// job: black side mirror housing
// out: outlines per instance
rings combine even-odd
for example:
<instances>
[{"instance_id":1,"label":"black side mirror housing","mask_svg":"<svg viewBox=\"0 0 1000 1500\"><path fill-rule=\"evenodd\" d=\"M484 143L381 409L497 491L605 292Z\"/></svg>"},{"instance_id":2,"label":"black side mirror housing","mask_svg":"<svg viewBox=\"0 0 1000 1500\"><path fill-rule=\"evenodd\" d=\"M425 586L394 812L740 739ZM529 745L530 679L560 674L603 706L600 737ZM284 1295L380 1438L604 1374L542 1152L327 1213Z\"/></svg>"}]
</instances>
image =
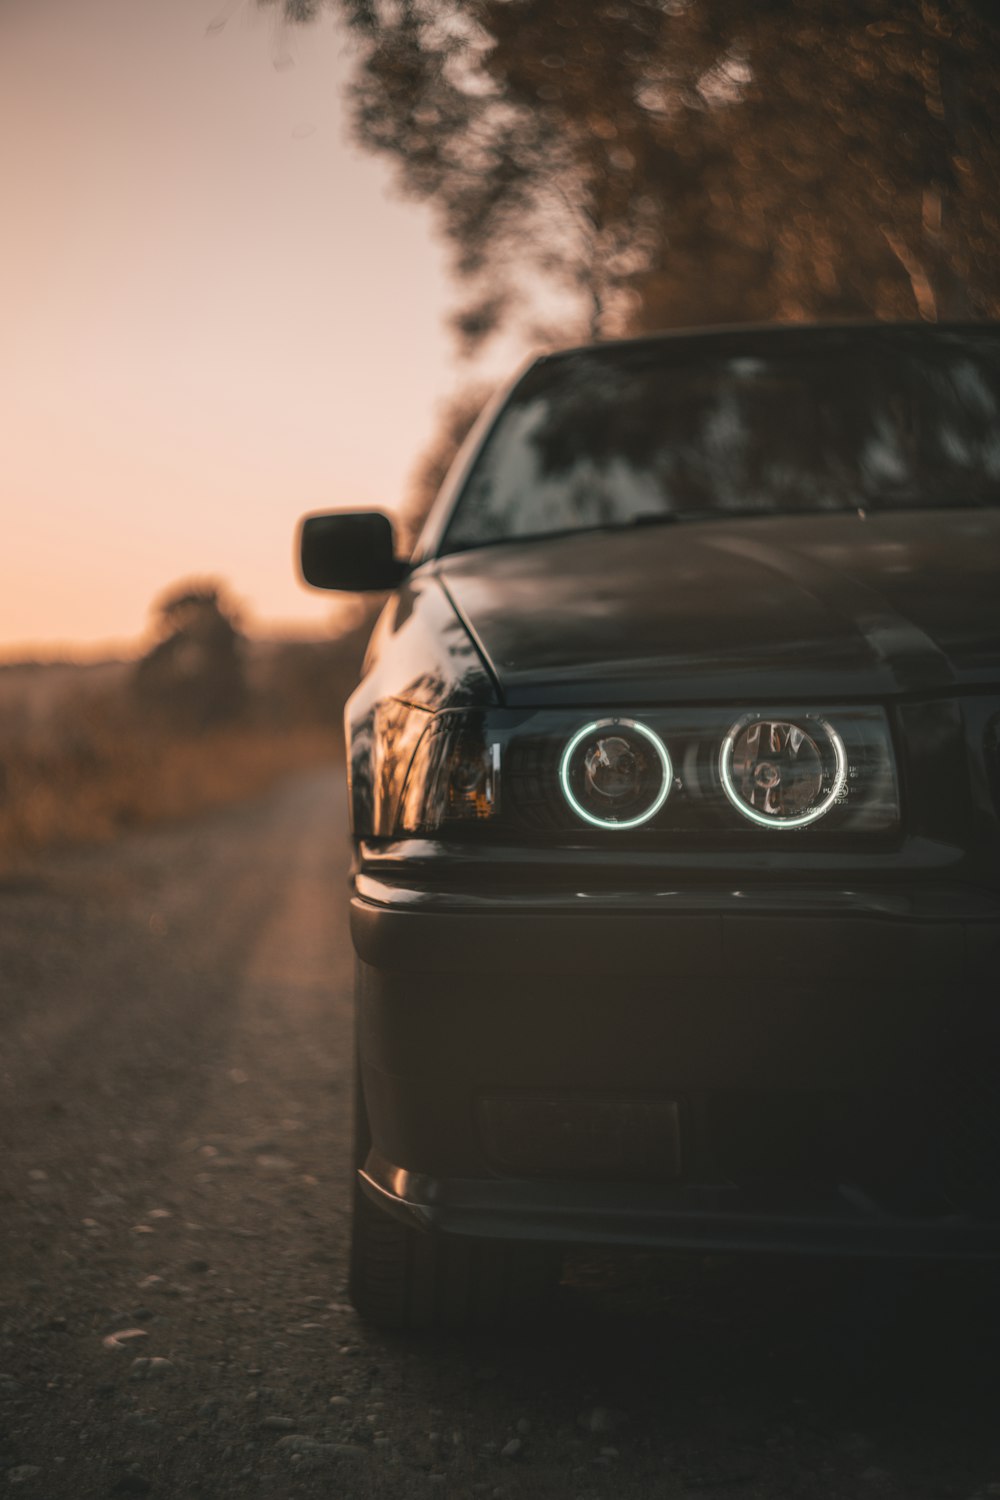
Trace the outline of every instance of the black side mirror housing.
<instances>
[{"instance_id":1,"label":"black side mirror housing","mask_svg":"<svg viewBox=\"0 0 1000 1500\"><path fill-rule=\"evenodd\" d=\"M378 511L341 512L307 515L300 525L299 552L302 577L310 586L320 589L362 592L392 590L408 573L408 565L396 557L393 525L388 516Z\"/></svg>"}]
</instances>

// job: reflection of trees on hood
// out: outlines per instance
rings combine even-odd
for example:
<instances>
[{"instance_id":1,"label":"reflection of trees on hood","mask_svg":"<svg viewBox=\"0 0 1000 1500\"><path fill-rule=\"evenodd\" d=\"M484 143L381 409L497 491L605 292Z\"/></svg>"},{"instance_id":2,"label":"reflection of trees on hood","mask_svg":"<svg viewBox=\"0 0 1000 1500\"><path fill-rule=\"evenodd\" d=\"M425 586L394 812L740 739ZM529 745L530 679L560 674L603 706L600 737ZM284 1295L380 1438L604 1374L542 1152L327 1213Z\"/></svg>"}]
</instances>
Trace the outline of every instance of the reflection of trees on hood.
<instances>
[{"instance_id":1,"label":"reflection of trees on hood","mask_svg":"<svg viewBox=\"0 0 1000 1500\"><path fill-rule=\"evenodd\" d=\"M354 99L357 134L365 146L393 157L407 192L433 205L471 297L455 323L472 345L515 313L530 322L530 286L539 276L573 294L581 321L549 330L556 343L570 342L587 325L604 335L710 322L859 316L940 318L1000 314L1000 241L996 195L1000 172L1000 19L986 0L848 0L821 6L806 0L594 0L325 0L347 18L358 46ZM290 20L306 18L320 8L319 0L284 0Z\"/></svg>"}]
</instances>

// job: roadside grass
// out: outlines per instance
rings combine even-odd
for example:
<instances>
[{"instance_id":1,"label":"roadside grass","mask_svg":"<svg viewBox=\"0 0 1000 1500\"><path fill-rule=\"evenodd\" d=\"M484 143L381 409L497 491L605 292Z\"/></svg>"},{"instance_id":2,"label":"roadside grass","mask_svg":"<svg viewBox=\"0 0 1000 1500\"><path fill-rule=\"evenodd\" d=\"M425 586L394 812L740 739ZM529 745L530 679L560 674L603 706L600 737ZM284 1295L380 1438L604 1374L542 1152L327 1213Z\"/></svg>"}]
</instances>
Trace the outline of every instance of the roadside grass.
<instances>
[{"instance_id":1,"label":"roadside grass","mask_svg":"<svg viewBox=\"0 0 1000 1500\"><path fill-rule=\"evenodd\" d=\"M226 726L189 734L156 732L110 717L96 724L91 716L68 727L64 737L48 733L42 741L0 745L0 868L45 850L78 843L106 841L130 829L197 814L212 807L247 800L263 792L281 776L296 769L343 761L342 737L330 726L293 726L287 729L272 725Z\"/></svg>"}]
</instances>

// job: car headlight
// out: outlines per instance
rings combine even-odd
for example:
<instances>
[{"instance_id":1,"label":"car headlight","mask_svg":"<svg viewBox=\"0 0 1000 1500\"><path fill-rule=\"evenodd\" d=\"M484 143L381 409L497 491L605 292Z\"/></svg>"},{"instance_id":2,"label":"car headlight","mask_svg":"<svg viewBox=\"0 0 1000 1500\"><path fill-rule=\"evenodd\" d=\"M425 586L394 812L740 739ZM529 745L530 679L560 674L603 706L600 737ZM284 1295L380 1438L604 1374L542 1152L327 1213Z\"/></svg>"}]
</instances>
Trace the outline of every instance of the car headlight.
<instances>
[{"instance_id":1,"label":"car headlight","mask_svg":"<svg viewBox=\"0 0 1000 1500\"><path fill-rule=\"evenodd\" d=\"M735 717L733 710L708 705L644 711L641 719L626 714L584 715L566 710L505 709L425 711L398 704L375 729L373 832L378 836L491 837L506 841L597 841L736 846L780 830L826 841L891 834L899 826L899 794L886 711L876 706L764 708Z\"/></svg>"},{"instance_id":2,"label":"car headlight","mask_svg":"<svg viewBox=\"0 0 1000 1500\"><path fill-rule=\"evenodd\" d=\"M724 738L720 753L719 772L724 792L732 806L748 820L768 828L800 828L819 819L832 809L844 792L849 769L843 738L828 721L804 715L790 720L751 712L732 725Z\"/></svg>"},{"instance_id":3,"label":"car headlight","mask_svg":"<svg viewBox=\"0 0 1000 1500\"><path fill-rule=\"evenodd\" d=\"M568 742L560 759L559 780L563 795L573 812L592 825L623 830L638 827L653 817L663 805L671 789L673 772L669 752L660 737L644 723L625 718L606 718L583 726Z\"/></svg>"},{"instance_id":4,"label":"car headlight","mask_svg":"<svg viewBox=\"0 0 1000 1500\"><path fill-rule=\"evenodd\" d=\"M433 833L448 825L482 821L494 818L500 811L500 740L490 737L483 714L441 713L426 727L414 752L398 808L397 830L409 833Z\"/></svg>"}]
</instances>

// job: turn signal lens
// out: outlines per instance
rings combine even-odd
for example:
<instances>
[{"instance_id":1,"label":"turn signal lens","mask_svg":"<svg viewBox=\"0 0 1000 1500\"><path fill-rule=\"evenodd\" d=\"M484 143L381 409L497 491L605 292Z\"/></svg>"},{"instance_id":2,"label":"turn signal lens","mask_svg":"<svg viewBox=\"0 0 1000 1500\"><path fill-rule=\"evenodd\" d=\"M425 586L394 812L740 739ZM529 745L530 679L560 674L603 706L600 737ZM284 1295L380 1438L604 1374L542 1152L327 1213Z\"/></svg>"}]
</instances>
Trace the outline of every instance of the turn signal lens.
<instances>
[{"instance_id":1,"label":"turn signal lens","mask_svg":"<svg viewBox=\"0 0 1000 1500\"><path fill-rule=\"evenodd\" d=\"M499 810L500 788L500 744L485 739L482 715L445 714L439 716L425 731L414 754L399 807L396 832L433 834L453 824L493 819Z\"/></svg>"},{"instance_id":2,"label":"turn signal lens","mask_svg":"<svg viewBox=\"0 0 1000 1500\"><path fill-rule=\"evenodd\" d=\"M670 756L664 743L649 727L630 719L606 719L583 726L567 743L560 761L560 782L565 799L575 814L595 826L623 829L635 828L653 817L669 796L673 776Z\"/></svg>"},{"instance_id":3,"label":"turn signal lens","mask_svg":"<svg viewBox=\"0 0 1000 1500\"><path fill-rule=\"evenodd\" d=\"M848 767L843 740L829 722L808 716L797 722L752 713L735 722L725 737L720 756L720 778L729 801L745 818L764 827L797 828L813 822L828 813L845 791Z\"/></svg>"}]
</instances>

